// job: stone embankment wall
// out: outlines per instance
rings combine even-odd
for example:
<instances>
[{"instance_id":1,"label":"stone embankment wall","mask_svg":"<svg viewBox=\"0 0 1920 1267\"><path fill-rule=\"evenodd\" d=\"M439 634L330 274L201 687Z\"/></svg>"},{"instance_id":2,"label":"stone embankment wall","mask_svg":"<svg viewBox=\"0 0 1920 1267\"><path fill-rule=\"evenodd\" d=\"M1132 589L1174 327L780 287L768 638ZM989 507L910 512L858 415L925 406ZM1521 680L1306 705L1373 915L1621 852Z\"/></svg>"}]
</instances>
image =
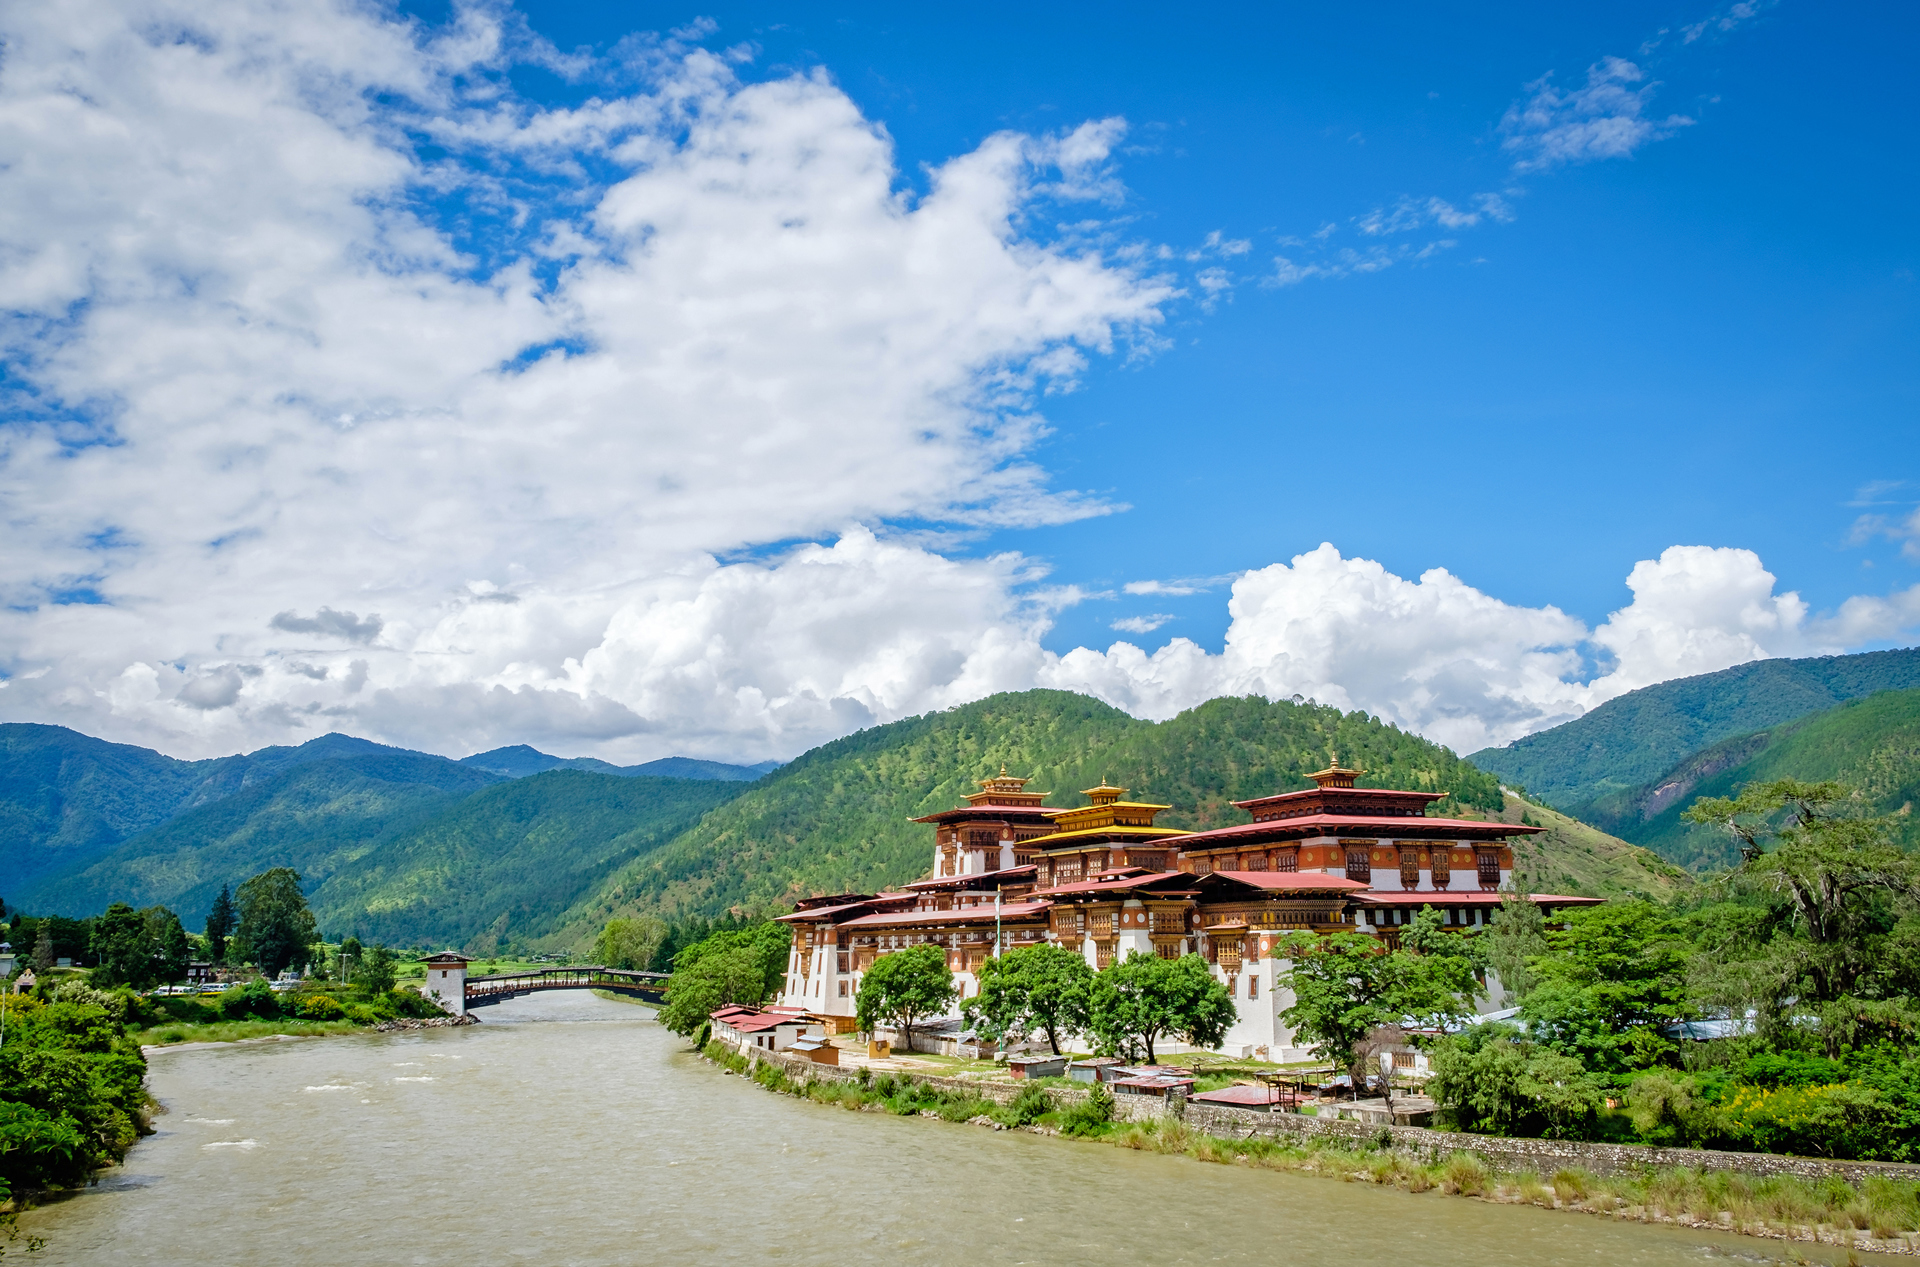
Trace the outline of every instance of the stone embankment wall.
<instances>
[{"instance_id":1,"label":"stone embankment wall","mask_svg":"<svg viewBox=\"0 0 1920 1267\"><path fill-rule=\"evenodd\" d=\"M1737 1172L1756 1176L1789 1175L1813 1182L1836 1175L1856 1185L1873 1176L1920 1183L1920 1165L1828 1160L1777 1155L1536 1139L1491 1137L1405 1126L1387 1126L1279 1112L1271 1113L1147 1096L1116 1095L1115 1114L1122 1121L1148 1121L1165 1116L1176 1117L1195 1130L1229 1139L1259 1136L1349 1147L1385 1146L1413 1155L1436 1159L1457 1152L1472 1152L1497 1169L1513 1172L1530 1171L1548 1175L1561 1168L1578 1168L1602 1175L1628 1174L1663 1168ZM856 1068L818 1065L804 1058L742 1046L739 1050L752 1061L776 1064L791 1078L840 1083L858 1082ZM899 1072L892 1076L1007 1104L1019 1093L1020 1085ZM1083 1100L1089 1092L1077 1087L1052 1087L1049 1094L1063 1107Z\"/></svg>"}]
</instances>

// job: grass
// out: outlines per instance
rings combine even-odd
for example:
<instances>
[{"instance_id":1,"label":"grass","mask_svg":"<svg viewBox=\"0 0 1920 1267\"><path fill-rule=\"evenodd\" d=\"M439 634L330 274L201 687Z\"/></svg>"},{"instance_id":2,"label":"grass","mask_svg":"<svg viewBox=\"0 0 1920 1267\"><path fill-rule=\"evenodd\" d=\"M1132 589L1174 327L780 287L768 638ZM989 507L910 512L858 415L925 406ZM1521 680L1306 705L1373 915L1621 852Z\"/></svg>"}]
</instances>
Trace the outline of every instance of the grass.
<instances>
[{"instance_id":1,"label":"grass","mask_svg":"<svg viewBox=\"0 0 1920 1267\"><path fill-rule=\"evenodd\" d=\"M1175 1119L1125 1123L1111 1121L1107 1108L1090 1113L1085 1103L1057 1111L1047 1085L1028 1085L1013 1105L1002 1105L961 1092L936 1091L906 1075L882 1075L854 1084L791 1078L775 1063L761 1062L751 1076L765 1088L847 1108L931 1115L958 1122L987 1118L1003 1126L1035 1125L1129 1149L1190 1157L1201 1162L1238 1165L1461 1196L1644 1220L1704 1224L1753 1235L1798 1238L1852 1246L1860 1232L1887 1241L1920 1233L1920 1185L1875 1176L1856 1186L1834 1176L1815 1184L1792 1177L1672 1168L1635 1175L1601 1176L1579 1168L1562 1168L1546 1178L1532 1171L1500 1172L1467 1151L1426 1159L1384 1148L1348 1148L1260 1137L1228 1139L1205 1134ZM716 1041L705 1048L706 1056L739 1074L747 1072L748 1059Z\"/></svg>"},{"instance_id":2,"label":"grass","mask_svg":"<svg viewBox=\"0 0 1920 1267\"><path fill-rule=\"evenodd\" d=\"M167 1046L193 1042L229 1042L275 1035L308 1036L351 1033L367 1028L351 1021L305 1021L289 1019L273 1020L250 1019L199 1024L172 1022L137 1031L134 1036L143 1046Z\"/></svg>"}]
</instances>

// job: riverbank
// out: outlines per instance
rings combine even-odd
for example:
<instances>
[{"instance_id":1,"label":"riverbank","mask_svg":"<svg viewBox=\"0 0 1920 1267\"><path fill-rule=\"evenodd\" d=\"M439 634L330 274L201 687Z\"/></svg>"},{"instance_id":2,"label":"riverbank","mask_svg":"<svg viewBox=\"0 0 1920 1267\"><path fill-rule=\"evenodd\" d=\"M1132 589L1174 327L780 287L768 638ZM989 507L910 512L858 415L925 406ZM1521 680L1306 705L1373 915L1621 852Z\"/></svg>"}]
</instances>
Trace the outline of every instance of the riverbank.
<instances>
[{"instance_id":1,"label":"riverbank","mask_svg":"<svg viewBox=\"0 0 1920 1267\"><path fill-rule=\"evenodd\" d=\"M854 1110L928 1117L998 1129L1015 1129L1214 1163L1336 1179L1630 1221L1729 1232L1752 1237L1884 1254L1920 1255L1920 1184L1869 1176L1856 1185L1834 1175L1814 1184L1790 1174L1761 1175L1671 1167L1605 1176L1577 1166L1557 1167L1551 1174L1498 1168L1465 1147L1424 1157L1393 1147L1387 1131L1375 1146L1343 1146L1326 1140L1214 1135L1169 1117L1116 1122L1109 1096L1104 1106L1092 1096L1062 1108L1060 1094L1043 1087L1025 1088L1006 1100L977 1089L938 1086L909 1074L887 1075L862 1082L829 1081L710 1042L702 1055L728 1072L747 1076L768 1090Z\"/></svg>"}]
</instances>

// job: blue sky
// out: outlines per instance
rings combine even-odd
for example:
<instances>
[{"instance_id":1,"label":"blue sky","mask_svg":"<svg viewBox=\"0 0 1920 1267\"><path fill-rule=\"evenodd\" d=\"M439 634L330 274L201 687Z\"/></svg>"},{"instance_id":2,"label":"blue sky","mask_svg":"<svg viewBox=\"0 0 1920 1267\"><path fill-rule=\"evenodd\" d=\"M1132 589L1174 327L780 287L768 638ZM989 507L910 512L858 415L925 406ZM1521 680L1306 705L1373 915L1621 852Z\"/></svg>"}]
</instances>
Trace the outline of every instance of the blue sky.
<instances>
[{"instance_id":1,"label":"blue sky","mask_svg":"<svg viewBox=\"0 0 1920 1267\"><path fill-rule=\"evenodd\" d=\"M1752 659L1910 645L1920 631L1913 13L1902 8L1743 1L1684 5L1131 8L312 2L293 16L270 1L102 0L0 14L0 510L0 719L50 721L191 756L344 731L453 754L526 741L569 756L783 758L854 728L1034 685L1084 691L1151 718L1227 693L1306 696L1370 712L1466 752L1561 722L1627 690Z\"/></svg>"},{"instance_id":2,"label":"blue sky","mask_svg":"<svg viewBox=\"0 0 1920 1267\"><path fill-rule=\"evenodd\" d=\"M1058 579L1105 591L1142 578L1232 575L1329 541L1408 577L1438 566L1514 603L1555 604L1596 624L1628 600L1626 568L1676 542L1746 547L1817 608L1913 582L1917 568L1888 537L1849 543L1857 519L1920 505L1920 297L1913 227L1920 86L1909 71L1915 15L1897 6L1786 4L1685 42L1686 26L1728 14L1728 6L1210 6L1170 23L1163 6L526 6L530 25L564 49L713 18L712 44L751 43L754 75L823 67L896 142L905 180L1005 128L1037 132L1118 114L1130 122L1121 233L1188 248L1215 232L1252 243L1229 303L1178 309L1166 332L1172 345L1140 363L1095 365L1080 391L1043 402L1056 433L1038 452L1063 485L1097 490L1133 508L1121 515L997 534L983 544L1048 558ZM1604 56L1632 59L1654 84L1649 113L1695 120L1623 157L1516 174L1499 122L1542 75L1573 86ZM1307 256L1279 241L1336 225L1336 242L1364 245L1354 221L1398 201L1512 190L1513 220L1440 235L1459 244L1423 263L1272 289L1255 281L1277 255ZM1089 603L1064 613L1047 641L1058 650L1108 637L1111 619L1161 610L1179 616L1161 630L1217 645L1227 621L1218 593ZM534 71L520 81L533 94L579 91Z\"/></svg>"}]
</instances>

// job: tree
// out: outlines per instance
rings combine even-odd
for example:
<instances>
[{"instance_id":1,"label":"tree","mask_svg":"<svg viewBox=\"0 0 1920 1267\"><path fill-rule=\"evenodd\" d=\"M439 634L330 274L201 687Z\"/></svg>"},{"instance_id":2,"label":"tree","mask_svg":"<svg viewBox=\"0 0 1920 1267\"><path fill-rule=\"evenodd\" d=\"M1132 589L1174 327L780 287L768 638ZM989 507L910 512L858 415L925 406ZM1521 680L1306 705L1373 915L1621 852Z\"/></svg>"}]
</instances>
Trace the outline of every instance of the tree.
<instances>
[{"instance_id":1,"label":"tree","mask_svg":"<svg viewBox=\"0 0 1920 1267\"><path fill-rule=\"evenodd\" d=\"M1335 933L1323 937L1304 933L1289 936L1280 951L1291 961L1285 979L1296 1000L1280 1017L1322 1057L1354 1072L1357 1087L1365 1075L1356 1065L1356 1047L1375 1027L1412 1022L1423 1028L1435 1028L1470 1014L1470 999L1476 987L1470 956L1453 953L1419 954L1407 949L1390 952L1378 938L1362 933Z\"/></svg>"},{"instance_id":2,"label":"tree","mask_svg":"<svg viewBox=\"0 0 1920 1267\"><path fill-rule=\"evenodd\" d=\"M1689 823L1718 825L1739 840L1743 861L1732 877L1735 887L1781 905L1792 942L1779 941L1771 949L1782 993L1804 1003L1825 1004L1870 991L1860 988L1884 966L1875 945L1885 931L1888 901L1910 906L1920 895L1920 862L1894 844L1891 818L1858 815L1854 790L1838 782L1809 783L1786 779L1745 785L1736 798L1701 798L1682 815Z\"/></svg>"},{"instance_id":3,"label":"tree","mask_svg":"<svg viewBox=\"0 0 1920 1267\"><path fill-rule=\"evenodd\" d=\"M596 939L593 954L595 960L603 966L628 970L647 970L655 953L667 936L667 927L663 920L649 916L610 920Z\"/></svg>"},{"instance_id":4,"label":"tree","mask_svg":"<svg viewBox=\"0 0 1920 1267\"><path fill-rule=\"evenodd\" d=\"M1524 999L1537 982L1530 962L1548 951L1544 917L1538 905L1525 892L1507 892L1487 929L1481 936L1482 957L1488 969L1497 976L1507 997L1517 1002Z\"/></svg>"},{"instance_id":5,"label":"tree","mask_svg":"<svg viewBox=\"0 0 1920 1267\"><path fill-rule=\"evenodd\" d=\"M292 965L304 966L316 935L316 925L303 893L299 874L291 868L273 868L244 882L234 897L239 918L233 948L242 961L256 962L265 976L274 977Z\"/></svg>"},{"instance_id":6,"label":"tree","mask_svg":"<svg viewBox=\"0 0 1920 1267\"><path fill-rule=\"evenodd\" d=\"M1586 1134L1603 1098L1600 1084L1574 1058L1522 1039L1513 1026L1491 1023L1473 1026L1463 1034L1443 1040L1433 1056L1433 1074L1426 1087L1456 1130L1510 1136L1579 1137Z\"/></svg>"},{"instance_id":7,"label":"tree","mask_svg":"<svg viewBox=\"0 0 1920 1267\"><path fill-rule=\"evenodd\" d=\"M1692 954L1678 919L1645 901L1621 901L1572 912L1565 916L1565 927L1546 934L1551 954L1532 961L1537 983L1524 1000L1521 1013L1535 1038L1593 1070L1620 1073L1658 1062L1672 1049L1664 1027L1686 1012L1686 977Z\"/></svg>"},{"instance_id":8,"label":"tree","mask_svg":"<svg viewBox=\"0 0 1920 1267\"><path fill-rule=\"evenodd\" d=\"M364 953L364 947L356 936L349 934L340 944L337 953L338 971L341 981L353 982Z\"/></svg>"},{"instance_id":9,"label":"tree","mask_svg":"<svg viewBox=\"0 0 1920 1267\"><path fill-rule=\"evenodd\" d=\"M146 922L136 910L126 903L118 902L111 905L94 923L90 949L96 961L95 980L102 985L128 985L138 990L150 986L151 961L152 957Z\"/></svg>"},{"instance_id":10,"label":"tree","mask_svg":"<svg viewBox=\"0 0 1920 1267\"><path fill-rule=\"evenodd\" d=\"M192 956L191 941L179 917L171 909L156 905L142 910L140 914L145 924L152 961L151 974L155 984L179 983L186 979Z\"/></svg>"},{"instance_id":11,"label":"tree","mask_svg":"<svg viewBox=\"0 0 1920 1267\"><path fill-rule=\"evenodd\" d=\"M1028 1035L1035 1029L1044 1030L1053 1054L1060 1054L1060 1037L1084 1030L1088 1023L1088 1000L1095 975L1081 954L1050 942L1017 949L984 961L979 975L980 993L962 1006L977 1031L999 1042L1011 1034Z\"/></svg>"},{"instance_id":12,"label":"tree","mask_svg":"<svg viewBox=\"0 0 1920 1267\"><path fill-rule=\"evenodd\" d=\"M863 976L856 1000L858 1026L870 1033L880 1021L890 1021L900 1030L906 1047L911 1048L912 1026L918 1021L944 1014L958 994L942 948L937 945L925 943L878 957Z\"/></svg>"},{"instance_id":13,"label":"tree","mask_svg":"<svg viewBox=\"0 0 1920 1267\"><path fill-rule=\"evenodd\" d=\"M31 957L32 966L37 975L43 975L55 966L56 958L53 945L51 920L43 919L38 922L37 934Z\"/></svg>"},{"instance_id":14,"label":"tree","mask_svg":"<svg viewBox=\"0 0 1920 1267\"><path fill-rule=\"evenodd\" d=\"M382 995L394 989L397 978L394 959L391 952L384 945L376 944L360 958L353 980L355 985L372 995Z\"/></svg>"},{"instance_id":15,"label":"tree","mask_svg":"<svg viewBox=\"0 0 1920 1267\"><path fill-rule=\"evenodd\" d=\"M793 934L784 924L771 921L717 932L678 951L673 961L674 970L667 987L667 1005L658 1016L661 1022L676 1033L691 1035L707 1022L712 1012L728 1005L759 1006L779 991L784 975Z\"/></svg>"},{"instance_id":16,"label":"tree","mask_svg":"<svg viewBox=\"0 0 1920 1267\"><path fill-rule=\"evenodd\" d=\"M235 929L237 920L232 896L228 885L224 885L210 907L205 929L208 950L211 961L217 964L225 961L229 940Z\"/></svg>"},{"instance_id":17,"label":"tree","mask_svg":"<svg viewBox=\"0 0 1920 1267\"><path fill-rule=\"evenodd\" d=\"M1104 1051L1143 1050L1148 1064L1157 1063L1155 1044L1161 1037L1178 1036L1197 1047L1211 1048L1219 1046L1238 1014L1232 999L1201 956L1189 955L1170 960L1136 950L1096 974L1089 1001L1089 1028Z\"/></svg>"}]
</instances>

